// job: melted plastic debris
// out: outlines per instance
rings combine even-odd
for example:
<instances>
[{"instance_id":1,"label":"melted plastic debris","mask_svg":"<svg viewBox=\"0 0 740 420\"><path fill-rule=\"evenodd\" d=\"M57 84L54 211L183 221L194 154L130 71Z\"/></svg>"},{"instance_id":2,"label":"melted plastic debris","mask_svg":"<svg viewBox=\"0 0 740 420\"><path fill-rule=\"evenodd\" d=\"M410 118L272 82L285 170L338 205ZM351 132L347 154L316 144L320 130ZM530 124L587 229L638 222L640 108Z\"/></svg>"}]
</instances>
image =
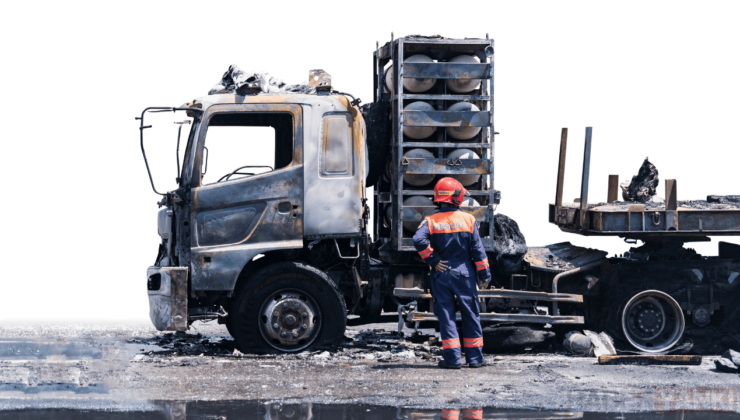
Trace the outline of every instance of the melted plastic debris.
<instances>
[{"instance_id":1,"label":"melted plastic debris","mask_svg":"<svg viewBox=\"0 0 740 420\"><path fill-rule=\"evenodd\" d=\"M624 183L620 185L622 189L622 195L625 201L635 202L634 201L646 203L652 199L656 194L656 189L659 184L658 169L646 158L639 170L638 174L634 176L629 184Z\"/></svg>"},{"instance_id":2,"label":"melted plastic debris","mask_svg":"<svg viewBox=\"0 0 740 420\"><path fill-rule=\"evenodd\" d=\"M496 256L496 268L504 273L515 273L520 271L522 260L527 251L527 247L525 238L516 222L512 219L503 214L499 213L494 215L494 225L495 235L494 252Z\"/></svg>"},{"instance_id":3,"label":"melted plastic debris","mask_svg":"<svg viewBox=\"0 0 740 420\"><path fill-rule=\"evenodd\" d=\"M241 95L255 91L259 88L259 93L281 93L310 94L315 93L315 90L304 84L286 85L282 79L272 76L268 72L256 71L248 72L241 69L233 63L224 74L219 82L211 88L208 95L223 94L239 94Z\"/></svg>"},{"instance_id":4,"label":"melted plastic debris","mask_svg":"<svg viewBox=\"0 0 740 420\"><path fill-rule=\"evenodd\" d=\"M367 184L368 187L375 185L385 169L386 159L390 155L391 121L390 116L391 108L390 101L380 101L362 105L360 109L366 124L366 141L370 163Z\"/></svg>"},{"instance_id":5,"label":"melted plastic debris","mask_svg":"<svg viewBox=\"0 0 740 420\"><path fill-rule=\"evenodd\" d=\"M484 352L491 352L514 351L537 347L544 348L551 344L557 333L550 331L542 330L528 326L496 325L483 328L482 332L484 339Z\"/></svg>"}]
</instances>

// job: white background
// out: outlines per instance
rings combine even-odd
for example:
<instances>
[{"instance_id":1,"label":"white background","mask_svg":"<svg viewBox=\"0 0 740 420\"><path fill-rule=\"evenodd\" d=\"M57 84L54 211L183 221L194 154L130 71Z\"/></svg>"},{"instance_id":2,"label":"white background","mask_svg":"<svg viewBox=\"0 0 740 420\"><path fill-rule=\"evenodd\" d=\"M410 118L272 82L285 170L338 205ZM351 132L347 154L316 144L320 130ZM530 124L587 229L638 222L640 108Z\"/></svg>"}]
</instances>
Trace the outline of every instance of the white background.
<instances>
[{"instance_id":1,"label":"white background","mask_svg":"<svg viewBox=\"0 0 740 420\"><path fill-rule=\"evenodd\" d=\"M579 194L584 127L594 126L590 201L605 201L608 174L619 174L621 181L636 173L643 159L649 155L663 179L677 178L679 199L700 199L709 194L739 194L740 36L740 2L548 1L488 1L476 2L170 2L6 2L0 12L3 171L5 175L2 204L2 268L0 280L0 320L56 319L147 319L145 269L154 262L159 239L156 233L157 197L150 188L140 151L136 117L147 105L176 106L205 94L231 64L268 71L290 83L306 82L309 69L322 68L331 74L335 88L372 101L372 55L376 40L385 43L391 35L440 34L449 37L485 37L486 33L496 40L496 161L496 188L504 192L499 211L518 220L530 246L565 241L620 253L629 249L619 238L592 239L566 234L547 222L547 203L554 200L560 128L571 128L565 195L568 202ZM166 135L151 140L153 165L174 177L174 152L174 127L168 122ZM717 240L695 246L704 255L716 255Z\"/></svg>"}]
</instances>

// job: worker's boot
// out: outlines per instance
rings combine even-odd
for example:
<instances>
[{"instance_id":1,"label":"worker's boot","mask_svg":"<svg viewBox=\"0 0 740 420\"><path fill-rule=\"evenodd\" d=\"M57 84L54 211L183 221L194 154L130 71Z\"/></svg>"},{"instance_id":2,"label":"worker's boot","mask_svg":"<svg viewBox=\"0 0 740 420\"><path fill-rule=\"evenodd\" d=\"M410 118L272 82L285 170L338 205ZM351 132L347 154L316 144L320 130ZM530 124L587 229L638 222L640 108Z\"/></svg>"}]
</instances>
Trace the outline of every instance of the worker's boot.
<instances>
[{"instance_id":1,"label":"worker's boot","mask_svg":"<svg viewBox=\"0 0 740 420\"><path fill-rule=\"evenodd\" d=\"M442 360L438 363L438 367L445 369L461 369L461 364L449 364L443 360Z\"/></svg>"},{"instance_id":2,"label":"worker's boot","mask_svg":"<svg viewBox=\"0 0 740 420\"><path fill-rule=\"evenodd\" d=\"M482 361L477 363L470 363L469 362L468 367L473 368L479 368L487 366L487 364L485 360Z\"/></svg>"}]
</instances>

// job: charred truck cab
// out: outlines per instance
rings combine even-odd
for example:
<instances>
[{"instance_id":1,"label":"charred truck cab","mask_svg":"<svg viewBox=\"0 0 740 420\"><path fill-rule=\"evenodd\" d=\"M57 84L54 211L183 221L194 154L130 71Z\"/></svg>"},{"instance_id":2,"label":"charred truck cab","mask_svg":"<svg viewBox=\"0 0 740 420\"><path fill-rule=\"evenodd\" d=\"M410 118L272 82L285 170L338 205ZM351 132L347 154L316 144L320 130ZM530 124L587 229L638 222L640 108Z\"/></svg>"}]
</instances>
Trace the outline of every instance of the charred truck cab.
<instances>
[{"instance_id":1,"label":"charred truck cab","mask_svg":"<svg viewBox=\"0 0 740 420\"><path fill-rule=\"evenodd\" d=\"M359 109L347 96L329 93L330 84L316 94L211 95L177 108L164 109L176 112L183 111L193 118L178 189L164 195L158 218L158 229L162 242L156 264L147 270L151 320L158 330L184 331L193 320L217 318L226 325L243 350L297 351L312 346L331 346L344 332L346 320L346 303L337 281L327 274L326 264L352 267L365 234L364 201L366 168L365 125ZM240 151L223 150L212 133L223 127L268 127L274 130L274 160L256 165L242 165L209 181L206 177L209 155L212 161L218 152L232 154ZM146 112L163 110L150 108L142 114L142 133ZM330 261L332 254L341 257ZM252 144L257 149L265 144Z\"/></svg>"}]
</instances>

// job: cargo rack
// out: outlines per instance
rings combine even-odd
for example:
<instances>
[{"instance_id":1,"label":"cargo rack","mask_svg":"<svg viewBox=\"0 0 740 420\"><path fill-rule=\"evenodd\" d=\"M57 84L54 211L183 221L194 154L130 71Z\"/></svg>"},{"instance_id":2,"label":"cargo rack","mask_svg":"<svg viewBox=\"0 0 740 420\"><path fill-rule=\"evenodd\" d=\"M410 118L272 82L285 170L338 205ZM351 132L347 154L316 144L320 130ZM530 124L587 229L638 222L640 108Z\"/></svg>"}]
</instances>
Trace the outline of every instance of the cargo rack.
<instances>
[{"instance_id":1,"label":"cargo rack","mask_svg":"<svg viewBox=\"0 0 740 420\"><path fill-rule=\"evenodd\" d=\"M494 116L493 108L494 76L494 40L487 39L450 39L439 37L408 36L392 40L381 47L377 45L374 55L374 102L389 100L392 108L391 175L387 181L381 180L375 190L375 215L385 215L385 206L392 205L391 218L386 227L376 222L374 230L375 238L385 238L394 251L415 251L410 233L404 234L403 221L421 221L437 209L432 206L403 206L404 198L411 196L433 196L433 182L422 188L404 186L404 174L436 174L435 181L441 176L456 175L481 175L480 179L468 188L468 194L480 202L480 207L462 207L463 211L473 214L480 225L484 246L487 251L493 250L494 237L493 214L501 196L494 188ZM469 126L483 128L473 140L447 142L446 129L438 130L429 138L417 142L404 139L403 126L452 127ZM466 94L447 93L446 79L481 79L480 87ZM437 79L435 85L425 93L404 93L403 80L409 78ZM471 149L479 155L480 159L445 159L446 151L460 148ZM421 148L434 151L435 158L404 158L404 149ZM447 110L454 102L467 101L478 105L479 112L456 112ZM426 101L434 106L435 111L403 111L404 106L413 101ZM474 55L481 61L478 65L446 62L461 54ZM405 59L414 54L424 54L437 61L431 63L405 63ZM394 92L390 92L385 85L386 66L390 63L393 73Z\"/></svg>"}]
</instances>

